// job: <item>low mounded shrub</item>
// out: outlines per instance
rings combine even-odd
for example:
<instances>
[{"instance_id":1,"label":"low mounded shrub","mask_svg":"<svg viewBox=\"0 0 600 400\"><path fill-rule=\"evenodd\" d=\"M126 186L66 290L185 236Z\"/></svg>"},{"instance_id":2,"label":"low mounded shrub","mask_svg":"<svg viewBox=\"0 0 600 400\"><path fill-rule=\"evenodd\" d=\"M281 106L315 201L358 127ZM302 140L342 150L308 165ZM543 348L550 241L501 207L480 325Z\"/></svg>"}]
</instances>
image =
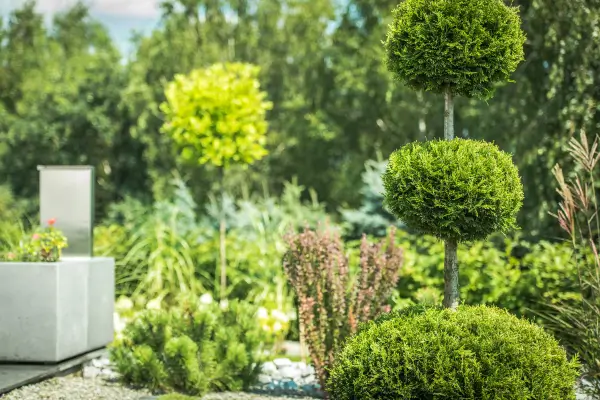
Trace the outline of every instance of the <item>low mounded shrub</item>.
<instances>
[{"instance_id":1,"label":"low mounded shrub","mask_svg":"<svg viewBox=\"0 0 600 400\"><path fill-rule=\"evenodd\" d=\"M510 155L500 150L496 145L483 141L460 139L448 141L435 140L424 142L413 142L396 151L392 155L383 179L385 190L385 201L392 213L409 227L444 240L461 242L484 239L493 232L506 232L516 226L516 215L523 201L523 190L518 171Z\"/></svg>"},{"instance_id":2,"label":"low mounded shrub","mask_svg":"<svg viewBox=\"0 0 600 400\"><path fill-rule=\"evenodd\" d=\"M262 359L261 346L264 341L264 334L257 320L257 308L249 304L233 300L224 308L216 304L202 304L197 300L186 302L180 307L167 310L148 310L140 314L135 321L129 324L122 333L122 338L111 348L111 358L124 383L139 387L145 387L155 392L175 391L193 395L201 395L207 392L234 391L246 390L257 381Z\"/></svg>"},{"instance_id":3,"label":"low mounded shrub","mask_svg":"<svg viewBox=\"0 0 600 400\"><path fill-rule=\"evenodd\" d=\"M418 306L395 314L383 316L377 321L363 325L358 334L348 340L344 348L337 356L331 371L327 389L333 400L398 400L403 399L436 400L575 400L575 383L579 375L578 360L568 360L564 350L553 337L537 326L500 309L481 306L460 306L456 311Z\"/></svg>"}]
</instances>

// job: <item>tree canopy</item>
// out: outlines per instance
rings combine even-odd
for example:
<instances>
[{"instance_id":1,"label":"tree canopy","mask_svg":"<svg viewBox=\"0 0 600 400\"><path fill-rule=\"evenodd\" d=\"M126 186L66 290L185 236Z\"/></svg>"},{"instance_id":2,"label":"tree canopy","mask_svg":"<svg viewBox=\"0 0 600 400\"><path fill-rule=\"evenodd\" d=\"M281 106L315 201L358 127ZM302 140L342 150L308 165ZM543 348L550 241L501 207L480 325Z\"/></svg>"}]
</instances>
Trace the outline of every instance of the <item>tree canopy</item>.
<instances>
[{"instance_id":1,"label":"tree canopy","mask_svg":"<svg viewBox=\"0 0 600 400\"><path fill-rule=\"evenodd\" d=\"M314 189L331 210L359 208L362 198L360 188L365 162L379 158L410 142L441 137L443 100L431 93L416 93L395 81L381 61L387 56L383 42L396 0L350 0L341 4L332 0L222 0L163 0L161 21L149 35L135 35L131 55L120 54L105 28L92 18L84 5L77 5L46 24L31 2L12 12L0 25L0 182L9 186L17 198L35 199L37 195L37 164L84 163L96 166L98 175L98 217L104 216L108 205L129 195L146 202L167 196L174 170L190 185L199 204L206 200L217 173L209 167L194 168L182 162L168 135L160 133L165 119L159 105L166 101L165 87L175 76L218 63L239 62L259 66L258 80L274 107L267 115L268 131L265 147L269 154L243 173L232 166L228 186L230 191L256 189L279 193L287 180L296 177L299 184ZM497 84L494 102L457 98L455 123L456 136L494 141L501 149L513 154L524 184L525 200L518 219L524 235L552 237L558 234L548 213L557 200L550 168L563 159L569 138L581 128L595 134L599 126L600 74L600 4L592 0L514 0L513 5L519 7L526 39L524 47L526 61L511 75L516 84Z\"/></svg>"}]
</instances>

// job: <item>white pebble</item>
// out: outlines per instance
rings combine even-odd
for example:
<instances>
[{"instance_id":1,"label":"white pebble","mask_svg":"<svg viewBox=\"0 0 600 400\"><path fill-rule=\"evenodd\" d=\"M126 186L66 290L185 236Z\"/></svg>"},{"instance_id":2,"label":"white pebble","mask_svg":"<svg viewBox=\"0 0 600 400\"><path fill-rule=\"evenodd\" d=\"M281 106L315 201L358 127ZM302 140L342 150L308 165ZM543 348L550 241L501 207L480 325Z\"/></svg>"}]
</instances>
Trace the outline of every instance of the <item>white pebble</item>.
<instances>
[{"instance_id":1,"label":"white pebble","mask_svg":"<svg viewBox=\"0 0 600 400\"><path fill-rule=\"evenodd\" d=\"M293 364L291 360L287 358L278 358L274 360L273 359L273 363L279 368L291 366Z\"/></svg>"},{"instance_id":2,"label":"white pebble","mask_svg":"<svg viewBox=\"0 0 600 400\"><path fill-rule=\"evenodd\" d=\"M274 362L266 362L262 365L261 370L262 372L266 374L270 374L277 371L277 367Z\"/></svg>"},{"instance_id":3,"label":"white pebble","mask_svg":"<svg viewBox=\"0 0 600 400\"><path fill-rule=\"evenodd\" d=\"M101 374L102 370L94 366L87 366L83 368L83 377L87 379L92 379L97 377Z\"/></svg>"}]
</instances>

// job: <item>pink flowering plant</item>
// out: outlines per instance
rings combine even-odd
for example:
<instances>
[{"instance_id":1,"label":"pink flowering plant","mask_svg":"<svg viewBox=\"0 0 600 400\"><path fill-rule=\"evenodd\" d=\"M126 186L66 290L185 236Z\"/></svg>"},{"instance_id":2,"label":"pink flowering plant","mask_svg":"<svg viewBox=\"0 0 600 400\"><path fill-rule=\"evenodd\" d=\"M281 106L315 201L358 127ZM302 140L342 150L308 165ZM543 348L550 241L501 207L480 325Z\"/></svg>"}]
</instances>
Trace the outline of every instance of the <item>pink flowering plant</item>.
<instances>
[{"instance_id":1,"label":"pink flowering plant","mask_svg":"<svg viewBox=\"0 0 600 400\"><path fill-rule=\"evenodd\" d=\"M47 221L47 225L39 229L31 235L27 235L19 244L18 248L5 254L3 257L4 261L33 262L55 262L60 259L62 250L67 246L67 239L60 230L54 227L56 221L54 218Z\"/></svg>"}]
</instances>

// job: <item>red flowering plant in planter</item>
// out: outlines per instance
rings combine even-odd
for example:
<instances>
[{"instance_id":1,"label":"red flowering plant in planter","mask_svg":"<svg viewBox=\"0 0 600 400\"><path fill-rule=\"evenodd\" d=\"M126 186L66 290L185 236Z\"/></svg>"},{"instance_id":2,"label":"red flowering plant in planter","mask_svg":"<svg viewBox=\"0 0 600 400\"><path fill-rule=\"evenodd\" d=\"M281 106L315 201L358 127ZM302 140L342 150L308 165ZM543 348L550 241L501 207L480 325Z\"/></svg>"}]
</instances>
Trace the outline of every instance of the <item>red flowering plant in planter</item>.
<instances>
[{"instance_id":1,"label":"red flowering plant in planter","mask_svg":"<svg viewBox=\"0 0 600 400\"><path fill-rule=\"evenodd\" d=\"M47 221L47 225L43 228L39 228L32 234L27 236L19 243L19 247L13 251L8 252L2 257L4 261L31 262L55 262L60 259L62 250L68 245L67 240L63 233L54 226L56 221L54 218Z\"/></svg>"}]
</instances>

